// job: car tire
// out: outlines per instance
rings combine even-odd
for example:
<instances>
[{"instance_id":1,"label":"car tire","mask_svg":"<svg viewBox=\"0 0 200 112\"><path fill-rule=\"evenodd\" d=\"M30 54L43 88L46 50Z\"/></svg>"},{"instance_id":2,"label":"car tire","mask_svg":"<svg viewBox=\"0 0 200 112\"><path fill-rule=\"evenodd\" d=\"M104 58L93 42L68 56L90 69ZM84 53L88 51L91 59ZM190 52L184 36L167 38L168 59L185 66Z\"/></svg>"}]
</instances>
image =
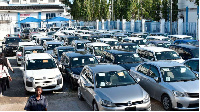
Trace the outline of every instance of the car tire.
<instances>
[{"instance_id":1,"label":"car tire","mask_svg":"<svg viewBox=\"0 0 200 112\"><path fill-rule=\"evenodd\" d=\"M164 109L168 111L172 110L172 104L169 96L167 95L163 95L162 98L162 104Z\"/></svg>"},{"instance_id":2,"label":"car tire","mask_svg":"<svg viewBox=\"0 0 200 112\"><path fill-rule=\"evenodd\" d=\"M84 99L82 95L82 93L80 87L78 87L78 93L77 91L78 95L78 99L81 101L85 100Z\"/></svg>"},{"instance_id":3,"label":"car tire","mask_svg":"<svg viewBox=\"0 0 200 112\"><path fill-rule=\"evenodd\" d=\"M93 109L93 111L99 111L98 106L95 100L93 103L93 107L92 105Z\"/></svg>"}]
</instances>

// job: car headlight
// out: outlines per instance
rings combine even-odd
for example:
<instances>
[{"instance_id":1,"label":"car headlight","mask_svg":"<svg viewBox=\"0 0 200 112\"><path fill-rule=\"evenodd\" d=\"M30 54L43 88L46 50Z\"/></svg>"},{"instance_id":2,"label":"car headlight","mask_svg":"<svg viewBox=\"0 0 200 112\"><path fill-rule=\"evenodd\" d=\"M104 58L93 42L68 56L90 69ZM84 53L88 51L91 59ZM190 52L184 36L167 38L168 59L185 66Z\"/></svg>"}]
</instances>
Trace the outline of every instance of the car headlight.
<instances>
[{"instance_id":1,"label":"car headlight","mask_svg":"<svg viewBox=\"0 0 200 112\"><path fill-rule=\"evenodd\" d=\"M62 77L62 75L60 74L56 76L55 79L61 79Z\"/></svg>"},{"instance_id":2,"label":"car headlight","mask_svg":"<svg viewBox=\"0 0 200 112\"><path fill-rule=\"evenodd\" d=\"M26 77L26 81L33 82L34 78L32 77Z\"/></svg>"},{"instance_id":3,"label":"car headlight","mask_svg":"<svg viewBox=\"0 0 200 112\"><path fill-rule=\"evenodd\" d=\"M187 95L187 93L180 92L178 91L173 91L173 95L176 97L186 97Z\"/></svg>"},{"instance_id":4,"label":"car headlight","mask_svg":"<svg viewBox=\"0 0 200 112\"><path fill-rule=\"evenodd\" d=\"M103 100L101 100L101 105L108 107L115 107L116 105L110 101L106 100L101 99Z\"/></svg>"},{"instance_id":5,"label":"car headlight","mask_svg":"<svg viewBox=\"0 0 200 112\"><path fill-rule=\"evenodd\" d=\"M148 94L147 93L144 99L143 98L143 103L146 103L150 101L150 98Z\"/></svg>"}]
</instances>

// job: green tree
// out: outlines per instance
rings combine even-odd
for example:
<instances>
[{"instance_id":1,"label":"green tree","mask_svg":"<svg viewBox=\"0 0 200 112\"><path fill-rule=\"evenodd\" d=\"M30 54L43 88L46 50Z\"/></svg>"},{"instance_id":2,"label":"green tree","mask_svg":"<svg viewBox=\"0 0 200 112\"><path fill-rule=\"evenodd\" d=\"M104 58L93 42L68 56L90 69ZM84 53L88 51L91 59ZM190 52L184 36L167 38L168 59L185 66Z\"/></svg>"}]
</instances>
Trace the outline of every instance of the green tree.
<instances>
[{"instance_id":1,"label":"green tree","mask_svg":"<svg viewBox=\"0 0 200 112\"><path fill-rule=\"evenodd\" d=\"M153 0L153 3L151 9L151 16L154 21L159 21L161 17L160 18L160 14L161 6L160 8L161 4L161 1L159 0Z\"/></svg>"},{"instance_id":2,"label":"green tree","mask_svg":"<svg viewBox=\"0 0 200 112\"><path fill-rule=\"evenodd\" d=\"M168 1L170 0L163 0L162 3L162 9L161 10L162 14L162 18L166 20L167 21L169 21L169 15L170 11L169 2Z\"/></svg>"},{"instance_id":3,"label":"green tree","mask_svg":"<svg viewBox=\"0 0 200 112\"><path fill-rule=\"evenodd\" d=\"M173 1L172 6L172 21L177 21L178 15L178 0L171 0Z\"/></svg>"},{"instance_id":4,"label":"green tree","mask_svg":"<svg viewBox=\"0 0 200 112\"><path fill-rule=\"evenodd\" d=\"M100 15L101 19L100 17L99 20L104 19L108 19L109 17L109 3L108 5L107 0L101 0L100 7Z\"/></svg>"}]
</instances>

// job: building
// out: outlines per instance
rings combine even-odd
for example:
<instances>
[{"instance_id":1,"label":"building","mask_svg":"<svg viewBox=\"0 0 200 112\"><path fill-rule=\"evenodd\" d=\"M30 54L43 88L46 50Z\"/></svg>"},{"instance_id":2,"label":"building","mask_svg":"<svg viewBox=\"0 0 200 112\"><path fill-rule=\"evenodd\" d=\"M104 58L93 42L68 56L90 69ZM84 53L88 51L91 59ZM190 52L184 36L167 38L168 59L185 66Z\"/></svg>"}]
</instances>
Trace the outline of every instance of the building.
<instances>
[{"instance_id":1,"label":"building","mask_svg":"<svg viewBox=\"0 0 200 112\"><path fill-rule=\"evenodd\" d=\"M0 31L1 35L5 35L4 36L9 33L13 33L16 26L17 27L22 28L28 26L26 25L30 25L32 27L45 27L45 23L40 24L40 23L23 24L19 24L18 22L28 17L33 17L35 18L44 20L49 19L55 17L67 17L64 15L68 15L70 17L68 13L67 13L65 9L65 5L63 4L58 0L9 0L11 1L4 0L0 0ZM0 37L0 40L2 40L2 37Z\"/></svg>"},{"instance_id":2,"label":"building","mask_svg":"<svg viewBox=\"0 0 200 112\"><path fill-rule=\"evenodd\" d=\"M179 14L178 12L179 18L183 18L183 21L186 22L186 18L188 17L188 23L189 22L197 22L198 15L197 12L198 14L198 9L196 4L195 3L196 0L178 0L178 4ZM188 7L188 16L186 15L186 7Z\"/></svg>"}]
</instances>

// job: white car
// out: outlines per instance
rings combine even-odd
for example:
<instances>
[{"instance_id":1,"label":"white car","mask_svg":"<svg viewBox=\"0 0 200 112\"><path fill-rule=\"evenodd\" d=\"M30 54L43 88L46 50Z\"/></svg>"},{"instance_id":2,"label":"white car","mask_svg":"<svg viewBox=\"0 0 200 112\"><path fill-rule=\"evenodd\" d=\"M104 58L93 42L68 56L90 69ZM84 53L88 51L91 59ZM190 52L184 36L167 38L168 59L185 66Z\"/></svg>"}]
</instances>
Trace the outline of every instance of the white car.
<instances>
[{"instance_id":1,"label":"white car","mask_svg":"<svg viewBox=\"0 0 200 112\"><path fill-rule=\"evenodd\" d=\"M44 91L61 90L62 90L63 84L63 78L61 72L60 72L58 67L55 62L53 57L50 54L46 53L31 53L33 54L28 54L25 56L25 60L23 74L23 78L25 86L26 91L27 93L31 92L35 92L35 88L38 86L41 86L43 90Z\"/></svg>"},{"instance_id":2,"label":"white car","mask_svg":"<svg viewBox=\"0 0 200 112\"><path fill-rule=\"evenodd\" d=\"M33 46L36 44L32 42L19 42L17 52L16 50L16 55L17 65L20 66L21 66L22 62L22 53L25 45L26 46Z\"/></svg>"}]
</instances>

